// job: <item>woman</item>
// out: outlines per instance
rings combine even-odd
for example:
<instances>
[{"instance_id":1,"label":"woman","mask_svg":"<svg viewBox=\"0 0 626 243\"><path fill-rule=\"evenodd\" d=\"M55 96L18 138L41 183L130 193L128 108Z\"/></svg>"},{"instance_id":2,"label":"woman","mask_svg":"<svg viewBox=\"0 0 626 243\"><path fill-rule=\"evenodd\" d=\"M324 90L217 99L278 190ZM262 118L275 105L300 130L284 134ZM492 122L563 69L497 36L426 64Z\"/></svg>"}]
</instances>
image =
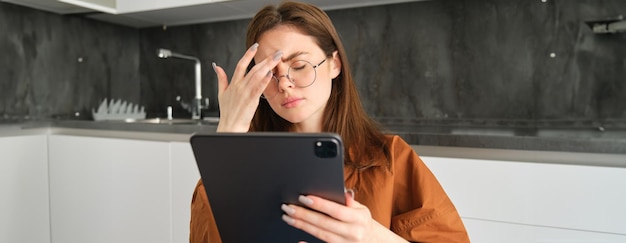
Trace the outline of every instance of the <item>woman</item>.
<instances>
[{"instance_id":1,"label":"woman","mask_svg":"<svg viewBox=\"0 0 626 243\"><path fill-rule=\"evenodd\" d=\"M436 179L408 144L397 136L384 135L379 126L368 117L362 106L351 74L344 48L329 17L321 10L309 4L293 2L285 2L277 6L268 6L259 11L248 27L246 43L249 48L239 62L230 80L222 68L213 64L219 80L219 99L221 114L217 132L279 131L302 132L334 132L341 136L346 147L344 173L346 187L350 189L346 196L346 206L311 195L300 196L300 201L309 208L292 205L279 205L284 212L283 221L326 242L469 242L464 226L454 206ZM199 182L193 197L190 236L190 242L221 242L212 215L203 184Z\"/></svg>"}]
</instances>

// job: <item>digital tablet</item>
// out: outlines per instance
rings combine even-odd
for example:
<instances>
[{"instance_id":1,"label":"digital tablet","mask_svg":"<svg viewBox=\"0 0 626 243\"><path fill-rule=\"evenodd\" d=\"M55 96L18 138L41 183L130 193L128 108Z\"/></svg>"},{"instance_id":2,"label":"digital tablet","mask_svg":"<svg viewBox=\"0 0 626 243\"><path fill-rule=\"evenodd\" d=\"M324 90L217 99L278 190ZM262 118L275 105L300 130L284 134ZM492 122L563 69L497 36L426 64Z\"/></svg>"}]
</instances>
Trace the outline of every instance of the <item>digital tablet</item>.
<instances>
[{"instance_id":1,"label":"digital tablet","mask_svg":"<svg viewBox=\"0 0 626 243\"><path fill-rule=\"evenodd\" d=\"M306 241L310 243L321 241L303 231L292 227L282 220L281 203L302 205L297 199L299 195L314 195L345 204L343 164L344 151L342 141L338 135L329 133L285 133L229 133L193 134L190 141L204 186L223 242L227 243L240 242L285 242L294 243L300 241Z\"/></svg>"}]
</instances>

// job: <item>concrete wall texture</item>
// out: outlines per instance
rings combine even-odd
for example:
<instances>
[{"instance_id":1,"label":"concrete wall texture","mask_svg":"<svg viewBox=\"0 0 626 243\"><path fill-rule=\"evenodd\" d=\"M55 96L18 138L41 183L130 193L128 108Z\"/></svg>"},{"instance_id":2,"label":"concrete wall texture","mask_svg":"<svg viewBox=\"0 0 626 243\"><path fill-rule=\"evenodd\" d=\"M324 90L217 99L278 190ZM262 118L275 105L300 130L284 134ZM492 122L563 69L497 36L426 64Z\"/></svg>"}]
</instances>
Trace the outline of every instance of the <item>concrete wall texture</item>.
<instances>
[{"instance_id":1,"label":"concrete wall texture","mask_svg":"<svg viewBox=\"0 0 626 243\"><path fill-rule=\"evenodd\" d=\"M434 0L370 7L328 11L342 37L366 109L373 117L410 120L428 119L459 120L470 119L543 121L548 120L625 120L626 114L626 34L594 34L584 21L612 18L626 13L626 2L621 0L555 0L546 2L531 0ZM248 20L178 26L137 29L100 22L75 15L64 16L0 2L0 115L43 119L81 112L86 113L104 98L119 98L146 106L149 115L163 116L168 105L181 112L175 96L189 102L193 96L193 63L184 60L158 59L156 49L163 48L198 57L202 60L203 93L210 98L213 112L217 110L216 79L210 64L215 61L231 73L245 49L244 40Z\"/></svg>"}]
</instances>

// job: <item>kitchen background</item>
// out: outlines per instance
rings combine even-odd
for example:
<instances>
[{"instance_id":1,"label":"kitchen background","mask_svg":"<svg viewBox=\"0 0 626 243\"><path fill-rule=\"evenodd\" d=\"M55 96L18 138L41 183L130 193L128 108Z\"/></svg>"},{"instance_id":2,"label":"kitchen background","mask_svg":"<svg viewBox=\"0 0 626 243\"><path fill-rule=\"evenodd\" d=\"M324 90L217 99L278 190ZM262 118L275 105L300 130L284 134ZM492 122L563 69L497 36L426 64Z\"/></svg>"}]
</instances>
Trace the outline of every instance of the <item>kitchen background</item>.
<instances>
[{"instance_id":1,"label":"kitchen background","mask_svg":"<svg viewBox=\"0 0 626 243\"><path fill-rule=\"evenodd\" d=\"M626 1L620 0L435 0L328 11L343 39L364 104L368 112L379 120L413 124L433 122L493 125L530 125L623 124L626 115L626 34L594 34L585 21L614 18L626 13ZM157 58L156 49L163 48L197 57L202 61L203 94L211 99L210 113L217 113L216 78L210 64L214 61L231 73L245 49L244 40L248 19L189 25L134 28L97 21L78 14L61 15L6 3L0 2L0 118L7 120L75 118L90 119L91 108L96 108L104 98L122 99L145 106L149 116L165 116L166 106L174 106L175 116L188 116L177 103L176 95L190 103L194 93L194 65L186 60Z\"/></svg>"}]
</instances>

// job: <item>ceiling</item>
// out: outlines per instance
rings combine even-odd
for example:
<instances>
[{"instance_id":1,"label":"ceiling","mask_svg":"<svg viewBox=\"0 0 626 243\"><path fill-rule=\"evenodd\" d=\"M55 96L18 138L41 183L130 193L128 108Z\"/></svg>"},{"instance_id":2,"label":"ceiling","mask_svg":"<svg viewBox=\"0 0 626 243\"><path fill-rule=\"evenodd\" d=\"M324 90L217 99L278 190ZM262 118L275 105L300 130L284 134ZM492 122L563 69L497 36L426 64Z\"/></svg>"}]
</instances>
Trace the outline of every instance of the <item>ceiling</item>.
<instances>
[{"instance_id":1,"label":"ceiling","mask_svg":"<svg viewBox=\"0 0 626 243\"><path fill-rule=\"evenodd\" d=\"M238 0L224 1L206 0L207 3L145 11L137 11L120 14L113 14L101 12L93 9L81 7L75 5L54 0L0 0L3 2L7 2L30 7L61 14L81 14L93 19L139 28L157 26L170 26L212 22L250 18L262 7L268 4L276 4L282 0ZM420 1L421 0L302 0L311 3L325 10L329 10L371 6L398 3ZM177 0L170 0L175 3Z\"/></svg>"}]
</instances>

